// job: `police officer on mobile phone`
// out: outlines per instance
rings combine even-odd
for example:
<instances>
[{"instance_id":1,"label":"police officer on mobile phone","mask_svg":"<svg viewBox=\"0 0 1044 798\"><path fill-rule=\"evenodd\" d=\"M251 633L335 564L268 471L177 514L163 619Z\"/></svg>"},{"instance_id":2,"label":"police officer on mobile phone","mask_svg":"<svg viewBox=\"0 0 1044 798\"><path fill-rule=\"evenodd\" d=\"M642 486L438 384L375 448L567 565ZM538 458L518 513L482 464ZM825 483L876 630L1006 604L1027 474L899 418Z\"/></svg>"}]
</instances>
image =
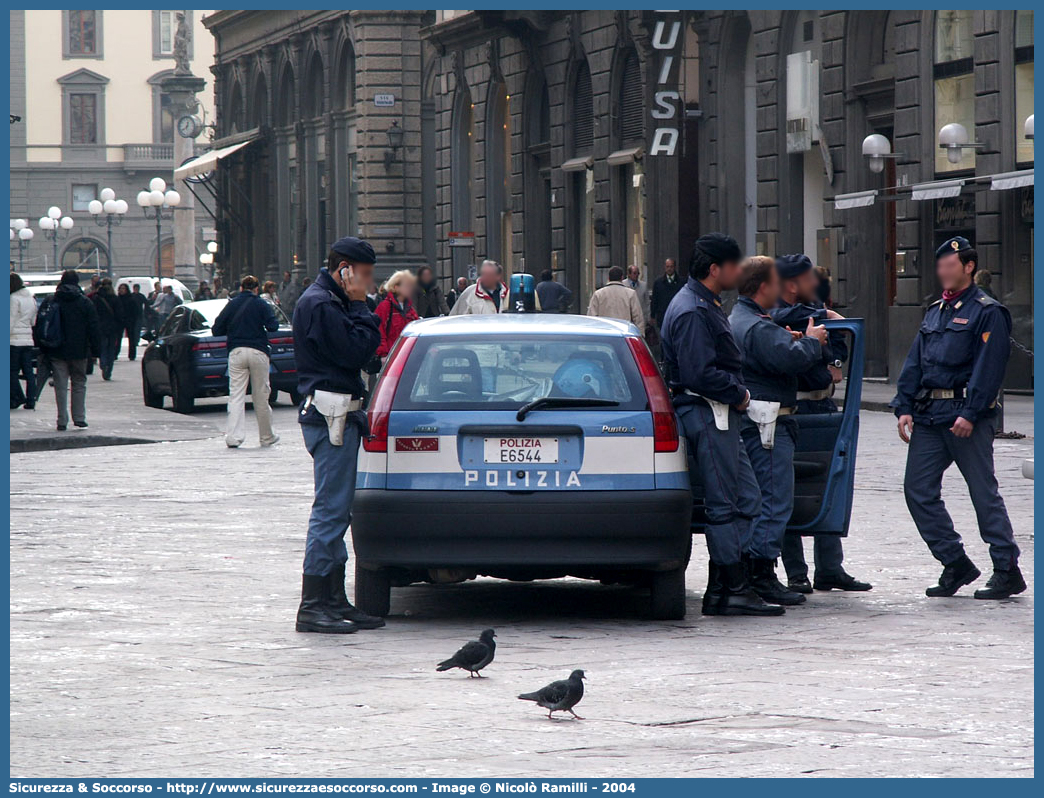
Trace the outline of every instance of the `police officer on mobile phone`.
<instances>
[{"instance_id":1,"label":"police officer on mobile phone","mask_svg":"<svg viewBox=\"0 0 1044 798\"><path fill-rule=\"evenodd\" d=\"M351 519L351 507L355 489L357 452L367 424L362 410L364 389L360 371L374 356L380 341L378 318L366 307L366 292L372 282L375 253L370 243L354 237L343 237L332 245L327 265L300 296L294 309L293 328L299 393L304 397L298 416L307 449L313 459L314 499L309 520L303 568L302 597L296 620L296 631L342 634L384 626L383 619L367 615L348 602L344 585L347 550L344 539Z\"/></svg>"}]
</instances>

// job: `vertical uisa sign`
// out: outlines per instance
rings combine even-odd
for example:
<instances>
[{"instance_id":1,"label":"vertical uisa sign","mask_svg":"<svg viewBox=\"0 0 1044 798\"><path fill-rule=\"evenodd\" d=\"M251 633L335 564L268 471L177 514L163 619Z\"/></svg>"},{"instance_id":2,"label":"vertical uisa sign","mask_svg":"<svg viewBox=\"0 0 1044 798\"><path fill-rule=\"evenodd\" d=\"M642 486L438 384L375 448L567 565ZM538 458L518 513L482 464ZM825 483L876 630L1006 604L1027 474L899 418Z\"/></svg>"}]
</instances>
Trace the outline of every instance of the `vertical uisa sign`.
<instances>
[{"instance_id":1,"label":"vertical uisa sign","mask_svg":"<svg viewBox=\"0 0 1044 798\"><path fill-rule=\"evenodd\" d=\"M664 155L671 156L675 154L679 136L678 128L680 97L679 92L671 86L670 79L675 59L674 51L678 43L681 30L680 11L655 11L656 18L652 42L653 49L659 59L656 87L651 115L656 125L653 140L649 152L650 156Z\"/></svg>"}]
</instances>

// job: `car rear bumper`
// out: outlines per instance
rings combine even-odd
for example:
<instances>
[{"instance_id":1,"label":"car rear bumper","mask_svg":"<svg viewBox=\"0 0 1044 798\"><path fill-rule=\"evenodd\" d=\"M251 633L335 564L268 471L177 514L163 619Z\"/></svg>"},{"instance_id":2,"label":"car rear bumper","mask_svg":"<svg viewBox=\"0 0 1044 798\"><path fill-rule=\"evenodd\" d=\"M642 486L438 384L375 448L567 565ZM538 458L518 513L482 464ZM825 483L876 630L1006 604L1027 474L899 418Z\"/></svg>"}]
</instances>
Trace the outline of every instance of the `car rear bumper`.
<instances>
[{"instance_id":1,"label":"car rear bumper","mask_svg":"<svg viewBox=\"0 0 1044 798\"><path fill-rule=\"evenodd\" d=\"M691 492L684 490L628 491L560 491L519 494L496 491L394 491L363 489L357 491L353 505L352 536L357 559L371 567L440 568L487 568L542 567L668 569L680 567L687 561L690 545Z\"/></svg>"}]
</instances>

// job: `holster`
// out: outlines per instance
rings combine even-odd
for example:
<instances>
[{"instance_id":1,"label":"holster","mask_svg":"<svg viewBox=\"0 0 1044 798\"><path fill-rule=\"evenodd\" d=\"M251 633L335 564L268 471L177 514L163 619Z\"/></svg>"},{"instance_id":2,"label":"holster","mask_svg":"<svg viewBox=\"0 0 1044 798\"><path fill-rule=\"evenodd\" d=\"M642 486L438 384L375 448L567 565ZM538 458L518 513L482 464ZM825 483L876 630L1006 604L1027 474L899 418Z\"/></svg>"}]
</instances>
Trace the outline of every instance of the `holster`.
<instances>
[{"instance_id":1,"label":"holster","mask_svg":"<svg viewBox=\"0 0 1044 798\"><path fill-rule=\"evenodd\" d=\"M914 395L912 404L914 411L920 414L927 414L931 406L931 389L922 387Z\"/></svg>"},{"instance_id":2,"label":"holster","mask_svg":"<svg viewBox=\"0 0 1044 798\"><path fill-rule=\"evenodd\" d=\"M360 401L349 395L321 390L316 390L310 398L310 403L323 417L327 423L330 443L335 446L343 445L344 430L348 413L359 408Z\"/></svg>"},{"instance_id":3,"label":"holster","mask_svg":"<svg viewBox=\"0 0 1044 798\"><path fill-rule=\"evenodd\" d=\"M715 421L715 425L718 430L725 431L729 430L729 417L730 405L712 400L693 391L686 389L685 394L703 399L711 408Z\"/></svg>"},{"instance_id":4,"label":"holster","mask_svg":"<svg viewBox=\"0 0 1044 798\"><path fill-rule=\"evenodd\" d=\"M747 415L758 427L763 448L770 450L774 448L775 432L781 404L780 402L776 402L752 399L749 403L747 410Z\"/></svg>"}]
</instances>

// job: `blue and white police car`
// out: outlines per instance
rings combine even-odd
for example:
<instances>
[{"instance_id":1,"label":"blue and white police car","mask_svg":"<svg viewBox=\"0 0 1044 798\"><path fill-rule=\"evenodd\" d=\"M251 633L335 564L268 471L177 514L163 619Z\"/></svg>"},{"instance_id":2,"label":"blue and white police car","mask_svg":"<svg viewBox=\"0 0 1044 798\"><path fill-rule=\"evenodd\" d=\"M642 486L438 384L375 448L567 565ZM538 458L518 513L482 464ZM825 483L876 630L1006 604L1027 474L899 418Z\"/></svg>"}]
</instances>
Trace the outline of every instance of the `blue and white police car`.
<instances>
[{"instance_id":1,"label":"blue and white police car","mask_svg":"<svg viewBox=\"0 0 1044 798\"><path fill-rule=\"evenodd\" d=\"M429 319L409 324L388 357L367 411L370 431L360 452L352 525L356 564L356 602L364 611L385 616L389 611L391 585L462 581L482 575L515 580L549 579L569 575L613 582L645 583L651 588L651 615L662 620L685 617L685 570L690 557L692 502L684 443L679 437L670 396L647 346L634 325L619 321L581 316L518 313Z\"/></svg>"}]
</instances>

